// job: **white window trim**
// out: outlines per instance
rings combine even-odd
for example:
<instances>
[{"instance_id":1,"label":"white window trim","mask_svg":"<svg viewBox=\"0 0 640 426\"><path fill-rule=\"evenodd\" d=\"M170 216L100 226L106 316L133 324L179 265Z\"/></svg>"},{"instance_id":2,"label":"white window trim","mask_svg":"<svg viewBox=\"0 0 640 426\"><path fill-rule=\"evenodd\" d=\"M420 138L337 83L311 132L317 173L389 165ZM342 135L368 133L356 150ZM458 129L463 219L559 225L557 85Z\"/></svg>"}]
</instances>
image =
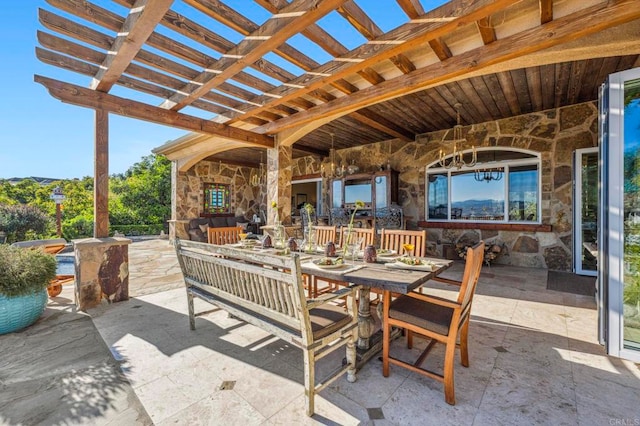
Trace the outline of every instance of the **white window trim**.
<instances>
[{"instance_id":1,"label":"white window trim","mask_svg":"<svg viewBox=\"0 0 640 426\"><path fill-rule=\"evenodd\" d=\"M454 168L432 167L439 164L439 159L425 166L425 220L428 222L439 223L437 222L450 223L479 223L531 224L533 225L542 223L542 217L541 213L542 207L542 170L541 157L540 153L523 149L515 148L488 147L475 149L477 152L486 151L501 151L518 152L533 156L531 158L479 163L472 167L464 167L460 169ZM451 177L452 173L461 172L470 172L489 168L500 168L504 169L504 192L505 196L503 220L475 220L449 219L451 216ZM536 165L538 170L537 213L538 221L508 221L508 210L509 200L508 196L509 180L509 171L510 167L526 166L529 165ZM448 219L429 219L429 196L428 192L429 184L429 174L447 174L447 215ZM473 150L464 150L462 154L469 154ZM445 161L451 159L452 154L445 157Z\"/></svg>"}]
</instances>

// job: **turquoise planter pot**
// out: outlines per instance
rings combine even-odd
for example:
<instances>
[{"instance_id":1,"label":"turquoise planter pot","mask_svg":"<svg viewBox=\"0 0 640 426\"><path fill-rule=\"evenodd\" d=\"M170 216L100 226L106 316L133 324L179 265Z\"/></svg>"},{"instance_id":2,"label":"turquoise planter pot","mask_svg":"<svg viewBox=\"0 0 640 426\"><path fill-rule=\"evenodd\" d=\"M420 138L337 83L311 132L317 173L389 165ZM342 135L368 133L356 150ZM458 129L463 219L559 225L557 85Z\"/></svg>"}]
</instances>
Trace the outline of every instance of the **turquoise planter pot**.
<instances>
[{"instance_id":1,"label":"turquoise planter pot","mask_svg":"<svg viewBox=\"0 0 640 426\"><path fill-rule=\"evenodd\" d=\"M40 292L25 296L11 297L0 295L0 335L17 331L29 326L35 322L42 314L46 306L48 300L48 296L45 289Z\"/></svg>"}]
</instances>

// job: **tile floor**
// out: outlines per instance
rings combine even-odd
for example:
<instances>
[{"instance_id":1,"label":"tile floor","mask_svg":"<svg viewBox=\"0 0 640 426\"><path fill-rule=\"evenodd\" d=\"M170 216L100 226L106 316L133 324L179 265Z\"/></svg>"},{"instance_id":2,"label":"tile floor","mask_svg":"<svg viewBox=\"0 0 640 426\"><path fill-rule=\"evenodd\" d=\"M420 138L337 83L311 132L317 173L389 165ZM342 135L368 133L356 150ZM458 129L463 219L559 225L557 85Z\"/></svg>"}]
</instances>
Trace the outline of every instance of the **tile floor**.
<instances>
[{"instance_id":1,"label":"tile floor","mask_svg":"<svg viewBox=\"0 0 640 426\"><path fill-rule=\"evenodd\" d=\"M116 421L117 410L106 410L92 419L75 420L72 412L63 424L122 424L191 425L309 424L488 425L515 424L640 425L640 365L606 356L596 337L597 314L593 298L546 290L546 271L502 266L494 266L483 270L474 302L470 332L470 369L456 365L456 406L449 406L444 402L441 384L392 365L390 378L381 375L381 362L376 358L359 371L357 383L348 383L345 378L339 379L316 397L316 414L311 419L304 415L302 356L300 351L254 327L230 318L226 314L203 302L197 304L198 309L211 311L198 319L196 331L189 331L185 292L173 268L166 268L173 254L163 246L140 246L130 245L132 295L139 294L126 302L100 307L89 312L97 330L127 379L148 418L141 414L132 423ZM402 357L413 358L421 347L411 350L404 348L402 339L397 339L391 349ZM434 368L441 367L442 350L437 346L425 363ZM161 279L159 287L154 287L153 271L174 279ZM334 357L318 365L321 371L340 359ZM453 277L462 272L460 264L445 273ZM156 262L142 262L136 267L136 259L145 259L149 256ZM143 283L143 291L136 293L136 281ZM2 408L2 385L0 381L0 412ZM159 249L165 254L158 256L152 252Z\"/></svg>"}]
</instances>

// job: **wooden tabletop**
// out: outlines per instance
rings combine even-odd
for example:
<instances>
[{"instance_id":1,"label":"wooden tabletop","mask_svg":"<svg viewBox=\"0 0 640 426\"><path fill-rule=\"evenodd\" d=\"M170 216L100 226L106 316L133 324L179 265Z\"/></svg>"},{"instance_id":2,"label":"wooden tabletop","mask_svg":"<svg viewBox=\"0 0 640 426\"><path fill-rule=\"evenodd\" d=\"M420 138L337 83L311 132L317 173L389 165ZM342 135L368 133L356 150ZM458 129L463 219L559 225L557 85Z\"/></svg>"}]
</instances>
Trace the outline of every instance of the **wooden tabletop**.
<instances>
[{"instance_id":1,"label":"wooden tabletop","mask_svg":"<svg viewBox=\"0 0 640 426\"><path fill-rule=\"evenodd\" d=\"M405 294L419 287L426 282L450 267L454 263L450 260L436 258L422 258L433 262L440 266L434 271L427 271L403 269L392 269L388 267L383 263L365 263L361 261L357 262L358 269L354 270L348 266L344 266L344 270L338 269L322 269L309 264L310 259L301 259L302 272L317 277L343 281L378 289L387 290L398 293ZM323 256L312 256L312 258L319 258Z\"/></svg>"}]
</instances>

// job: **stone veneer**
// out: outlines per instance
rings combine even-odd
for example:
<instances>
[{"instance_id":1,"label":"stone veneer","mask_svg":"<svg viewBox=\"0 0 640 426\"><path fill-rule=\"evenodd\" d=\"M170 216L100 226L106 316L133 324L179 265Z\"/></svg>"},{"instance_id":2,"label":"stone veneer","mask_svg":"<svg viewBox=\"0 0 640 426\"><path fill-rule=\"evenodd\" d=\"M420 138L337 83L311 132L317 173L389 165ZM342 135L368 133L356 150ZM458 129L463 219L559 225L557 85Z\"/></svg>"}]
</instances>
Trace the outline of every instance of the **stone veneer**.
<instances>
[{"instance_id":1,"label":"stone veneer","mask_svg":"<svg viewBox=\"0 0 640 426\"><path fill-rule=\"evenodd\" d=\"M495 263L570 271L572 267L572 156L576 149L597 146L598 126L596 102L590 102L467 126L462 131L468 143L458 144L459 149L470 149L472 145L479 147L515 147L541 153L541 200L542 223L552 226L552 232L521 232L496 230L428 228L428 249L431 254L442 256L447 245L476 241L482 238L487 242L504 243L505 250ZM376 171L388 164L399 173L399 204L403 206L405 215L410 217L408 228L417 228L419 222L425 220L425 167L437 160L440 148L451 153L452 128L422 135L413 142L405 142L397 139L336 151L336 158L339 164L357 164L362 172ZM236 206L242 208L249 218L258 209L266 210L266 189L249 187L246 183L252 169L221 165L217 163L201 162L186 173L181 173L178 180L178 218L197 217L201 211L203 182L231 183ZM310 156L292 160L291 169L293 177L320 173L321 169L329 170L329 157L322 160ZM323 182L323 211L329 211L330 183L326 177Z\"/></svg>"}]
</instances>

